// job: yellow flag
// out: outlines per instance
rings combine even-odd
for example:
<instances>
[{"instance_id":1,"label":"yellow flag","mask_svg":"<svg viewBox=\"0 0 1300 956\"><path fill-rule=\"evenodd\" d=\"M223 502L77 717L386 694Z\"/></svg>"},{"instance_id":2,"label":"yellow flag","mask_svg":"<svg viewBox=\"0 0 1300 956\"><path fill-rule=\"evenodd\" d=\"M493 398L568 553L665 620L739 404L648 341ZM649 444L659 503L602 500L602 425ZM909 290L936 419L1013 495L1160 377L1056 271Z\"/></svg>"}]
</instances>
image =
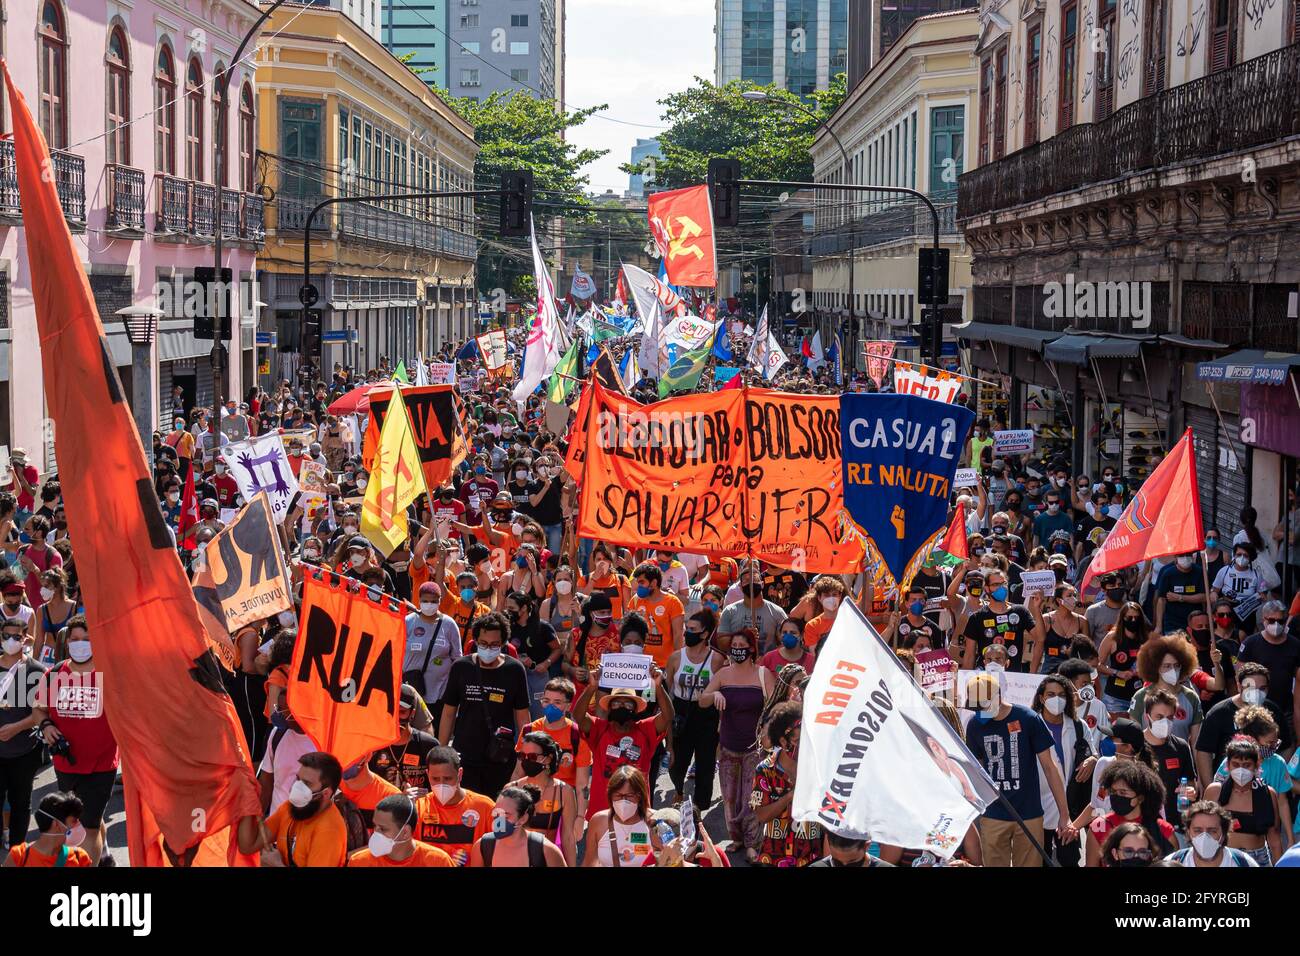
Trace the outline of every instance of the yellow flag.
<instances>
[{"instance_id":1,"label":"yellow flag","mask_svg":"<svg viewBox=\"0 0 1300 956\"><path fill-rule=\"evenodd\" d=\"M367 486L360 526L362 534L387 558L408 536L407 508L427 490L409 412L397 386L385 417Z\"/></svg>"}]
</instances>

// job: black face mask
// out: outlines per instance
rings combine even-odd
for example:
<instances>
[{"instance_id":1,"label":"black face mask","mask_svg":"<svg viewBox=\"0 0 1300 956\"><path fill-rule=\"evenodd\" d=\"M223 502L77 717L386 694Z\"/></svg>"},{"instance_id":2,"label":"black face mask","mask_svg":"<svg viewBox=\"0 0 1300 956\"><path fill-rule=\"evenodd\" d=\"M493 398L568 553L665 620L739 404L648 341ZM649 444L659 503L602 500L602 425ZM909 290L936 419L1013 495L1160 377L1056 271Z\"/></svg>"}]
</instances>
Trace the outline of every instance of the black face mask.
<instances>
[{"instance_id":1,"label":"black face mask","mask_svg":"<svg viewBox=\"0 0 1300 956\"><path fill-rule=\"evenodd\" d=\"M685 645L692 647L696 646L703 642L704 638L703 632L699 632L685 631L683 636Z\"/></svg>"},{"instance_id":2,"label":"black face mask","mask_svg":"<svg viewBox=\"0 0 1300 956\"><path fill-rule=\"evenodd\" d=\"M1106 595L1109 600L1116 602L1120 602L1124 599L1126 592L1124 588L1111 588L1106 590Z\"/></svg>"},{"instance_id":3,"label":"black face mask","mask_svg":"<svg viewBox=\"0 0 1300 956\"><path fill-rule=\"evenodd\" d=\"M1124 868L1147 867L1151 865L1151 860L1142 858L1121 858L1116 860L1112 860L1110 866L1116 868Z\"/></svg>"},{"instance_id":4,"label":"black face mask","mask_svg":"<svg viewBox=\"0 0 1300 956\"><path fill-rule=\"evenodd\" d=\"M523 759L521 762L521 766L527 776L536 776L547 769L547 765L539 760Z\"/></svg>"},{"instance_id":5,"label":"black face mask","mask_svg":"<svg viewBox=\"0 0 1300 956\"><path fill-rule=\"evenodd\" d=\"M609 712L609 721L622 724L632 721L634 713L633 708L620 706L612 708Z\"/></svg>"},{"instance_id":6,"label":"black face mask","mask_svg":"<svg viewBox=\"0 0 1300 956\"><path fill-rule=\"evenodd\" d=\"M1112 793L1109 796L1112 810L1117 814L1122 817L1126 816L1133 811L1133 798Z\"/></svg>"}]
</instances>

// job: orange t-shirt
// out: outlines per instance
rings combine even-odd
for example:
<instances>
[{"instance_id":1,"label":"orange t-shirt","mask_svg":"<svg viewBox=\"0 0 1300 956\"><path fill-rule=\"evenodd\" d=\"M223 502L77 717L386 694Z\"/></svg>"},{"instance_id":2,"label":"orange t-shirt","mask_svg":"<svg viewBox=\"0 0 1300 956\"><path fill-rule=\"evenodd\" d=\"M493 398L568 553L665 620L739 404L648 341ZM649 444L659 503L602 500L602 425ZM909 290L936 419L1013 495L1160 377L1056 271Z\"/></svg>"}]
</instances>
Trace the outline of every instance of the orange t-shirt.
<instances>
[{"instance_id":1,"label":"orange t-shirt","mask_svg":"<svg viewBox=\"0 0 1300 956\"><path fill-rule=\"evenodd\" d=\"M353 853L348 861L348 867L391 867L395 868L406 867L452 867L456 865L447 853L435 846L415 840L413 844L414 853L403 861L393 860L390 856L378 857L373 856L368 849L364 848Z\"/></svg>"},{"instance_id":2,"label":"orange t-shirt","mask_svg":"<svg viewBox=\"0 0 1300 956\"><path fill-rule=\"evenodd\" d=\"M671 593L662 591L658 597L644 599L634 596L628 602L628 611L637 611L645 617L649 625L649 634L646 641L645 652L651 655L660 668L666 668L669 657L674 650L672 622L683 617L684 609L680 599Z\"/></svg>"},{"instance_id":3,"label":"orange t-shirt","mask_svg":"<svg viewBox=\"0 0 1300 956\"><path fill-rule=\"evenodd\" d=\"M294 820L290 813L292 805L286 801L266 820L266 825L286 867L292 864L301 867L342 867L347 862L347 830L342 815L332 804L306 821Z\"/></svg>"},{"instance_id":4,"label":"orange t-shirt","mask_svg":"<svg viewBox=\"0 0 1300 956\"><path fill-rule=\"evenodd\" d=\"M439 848L449 855L456 866L468 866L470 850L475 842L491 829L491 820L495 802L483 795L464 789L464 798L457 804L443 807L432 793L419 798L416 802L416 815L415 838Z\"/></svg>"},{"instance_id":5,"label":"orange t-shirt","mask_svg":"<svg viewBox=\"0 0 1300 956\"><path fill-rule=\"evenodd\" d=\"M421 585L429 581L431 577L432 569L427 559L424 564L418 568L412 564L408 566L408 573L411 583L411 593L414 600L418 602L419 598L419 589ZM446 590L444 587L444 594Z\"/></svg>"},{"instance_id":6,"label":"orange t-shirt","mask_svg":"<svg viewBox=\"0 0 1300 956\"><path fill-rule=\"evenodd\" d=\"M473 620L490 612L490 608L485 604L476 600L472 606L465 603L455 591L450 589L445 592L439 606L440 612L449 616L454 620L462 636L468 635L469 625Z\"/></svg>"},{"instance_id":7,"label":"orange t-shirt","mask_svg":"<svg viewBox=\"0 0 1300 956\"><path fill-rule=\"evenodd\" d=\"M474 526L473 530L475 539L489 549L490 554L489 559L494 570L499 574L504 572L508 567L519 546L519 540L514 536L509 523L498 525L489 518L484 519L499 536L499 540L496 545L491 542L483 525Z\"/></svg>"},{"instance_id":8,"label":"orange t-shirt","mask_svg":"<svg viewBox=\"0 0 1300 956\"><path fill-rule=\"evenodd\" d=\"M581 592L589 594L595 591L603 591L610 599L613 618L616 625L623 616L623 593L628 586L628 580L624 577L615 573L611 573L601 577L593 576L587 576L582 579L579 586Z\"/></svg>"},{"instance_id":9,"label":"orange t-shirt","mask_svg":"<svg viewBox=\"0 0 1300 956\"><path fill-rule=\"evenodd\" d=\"M520 734L520 743L525 733L536 732L544 733L556 741L561 751L560 763L554 775L555 779L576 788L576 769L583 767L589 767L593 764L590 749L574 721L565 718L565 726L557 731L546 727L546 720L543 716L529 723Z\"/></svg>"},{"instance_id":10,"label":"orange t-shirt","mask_svg":"<svg viewBox=\"0 0 1300 956\"><path fill-rule=\"evenodd\" d=\"M401 790L377 774L371 773L369 781L359 790L349 789L347 780L340 784L340 792L355 804L361 813L368 831L373 829L373 812L379 802L389 796L401 793Z\"/></svg>"},{"instance_id":11,"label":"orange t-shirt","mask_svg":"<svg viewBox=\"0 0 1300 956\"><path fill-rule=\"evenodd\" d=\"M821 639L830 629L834 622L834 618L828 617L826 613L821 613L806 623L804 630L804 642L806 647L811 650L816 648Z\"/></svg>"},{"instance_id":12,"label":"orange t-shirt","mask_svg":"<svg viewBox=\"0 0 1300 956\"><path fill-rule=\"evenodd\" d=\"M37 850L34 844L26 843L10 848L9 857L15 867L54 867L59 852L48 856ZM64 866L85 868L93 865L87 852L79 847L69 847Z\"/></svg>"}]
</instances>

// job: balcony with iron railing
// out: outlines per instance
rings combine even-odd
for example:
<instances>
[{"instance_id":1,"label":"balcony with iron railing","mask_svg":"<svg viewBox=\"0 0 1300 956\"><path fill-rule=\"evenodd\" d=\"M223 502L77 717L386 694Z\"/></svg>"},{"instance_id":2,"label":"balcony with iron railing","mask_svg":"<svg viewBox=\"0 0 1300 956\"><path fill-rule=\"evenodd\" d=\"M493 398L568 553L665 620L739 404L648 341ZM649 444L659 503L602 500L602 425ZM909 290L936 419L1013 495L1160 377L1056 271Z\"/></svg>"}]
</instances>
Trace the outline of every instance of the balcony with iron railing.
<instances>
[{"instance_id":1,"label":"balcony with iron railing","mask_svg":"<svg viewBox=\"0 0 1300 956\"><path fill-rule=\"evenodd\" d=\"M155 233L181 236L188 235L190 228L189 182L163 173L155 177L158 204L155 229Z\"/></svg>"},{"instance_id":2,"label":"balcony with iron railing","mask_svg":"<svg viewBox=\"0 0 1300 956\"><path fill-rule=\"evenodd\" d=\"M107 202L105 224L107 229L119 232L144 234L145 178L142 170L120 165L110 164L105 167L105 194Z\"/></svg>"},{"instance_id":3,"label":"balcony with iron railing","mask_svg":"<svg viewBox=\"0 0 1300 956\"><path fill-rule=\"evenodd\" d=\"M415 250L423 253L473 260L477 254L477 241L473 235L444 226L430 218L415 216L373 203L345 203L319 211L313 222L313 231L323 235L333 231L335 221L340 241L369 243ZM301 231L311 210L322 197L296 198L282 195L276 198L277 230ZM401 207L416 209L424 208L418 205Z\"/></svg>"},{"instance_id":4,"label":"balcony with iron railing","mask_svg":"<svg viewBox=\"0 0 1300 956\"><path fill-rule=\"evenodd\" d=\"M964 219L1004 210L1135 173L1223 155L1276 142L1300 133L1300 44L1292 44L1224 70L1134 101L1099 123L1077 124L1050 138L960 176L958 190L958 217Z\"/></svg>"},{"instance_id":5,"label":"balcony with iron railing","mask_svg":"<svg viewBox=\"0 0 1300 956\"><path fill-rule=\"evenodd\" d=\"M209 184L193 182L190 184L191 212L191 231L196 238L207 240L213 238L216 219L216 187Z\"/></svg>"},{"instance_id":6,"label":"balcony with iron railing","mask_svg":"<svg viewBox=\"0 0 1300 956\"><path fill-rule=\"evenodd\" d=\"M927 205L910 198L902 201L876 202L870 203L871 212L820 232L811 239L809 251L812 256L836 255L855 249L862 249L907 240L926 245L931 244L934 230L934 218ZM930 195L939 217L940 240L954 241L961 237L956 225L956 203L952 191L948 190Z\"/></svg>"},{"instance_id":7,"label":"balcony with iron railing","mask_svg":"<svg viewBox=\"0 0 1300 956\"><path fill-rule=\"evenodd\" d=\"M222 238L226 240L237 240L240 236L240 193L234 190L224 188L220 189L220 226Z\"/></svg>"},{"instance_id":8,"label":"balcony with iron railing","mask_svg":"<svg viewBox=\"0 0 1300 956\"><path fill-rule=\"evenodd\" d=\"M69 152L56 150L51 153L53 173L56 187L65 218L75 231L84 226L86 221L85 180L85 162L83 157ZM18 187L17 169L12 139L0 140L0 216L15 219L21 217L21 206Z\"/></svg>"}]
</instances>

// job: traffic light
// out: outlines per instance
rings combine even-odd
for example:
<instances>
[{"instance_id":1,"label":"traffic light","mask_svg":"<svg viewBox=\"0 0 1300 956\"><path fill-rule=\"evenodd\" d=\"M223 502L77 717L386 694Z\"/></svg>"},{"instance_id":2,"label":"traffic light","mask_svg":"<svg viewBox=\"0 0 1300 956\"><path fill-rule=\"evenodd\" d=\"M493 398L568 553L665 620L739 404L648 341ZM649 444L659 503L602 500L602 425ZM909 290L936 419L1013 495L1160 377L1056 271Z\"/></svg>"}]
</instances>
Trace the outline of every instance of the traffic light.
<instances>
[{"instance_id":1,"label":"traffic light","mask_svg":"<svg viewBox=\"0 0 1300 956\"><path fill-rule=\"evenodd\" d=\"M923 247L919 250L918 261L918 303L922 305L943 305L948 301L949 295L948 283L950 252L948 248Z\"/></svg>"},{"instance_id":2,"label":"traffic light","mask_svg":"<svg viewBox=\"0 0 1300 956\"><path fill-rule=\"evenodd\" d=\"M231 268L200 267L195 267L192 281L203 289L199 314L195 316L193 335L195 339L213 340L214 338L227 339L230 334L230 298L233 273Z\"/></svg>"},{"instance_id":3,"label":"traffic light","mask_svg":"<svg viewBox=\"0 0 1300 956\"><path fill-rule=\"evenodd\" d=\"M740 199L738 181L741 177L739 161L725 158L710 158L707 171L708 190L711 204L714 227L733 227L739 225L740 217Z\"/></svg>"},{"instance_id":4,"label":"traffic light","mask_svg":"<svg viewBox=\"0 0 1300 956\"><path fill-rule=\"evenodd\" d=\"M322 313L320 309L303 309L301 348L302 354L309 360L313 360L321 354L321 321Z\"/></svg>"},{"instance_id":5,"label":"traffic light","mask_svg":"<svg viewBox=\"0 0 1300 956\"><path fill-rule=\"evenodd\" d=\"M500 236L505 237L521 237L529 235L530 231L533 194L534 190L534 173L529 170L503 172L501 177L500 222Z\"/></svg>"}]
</instances>

